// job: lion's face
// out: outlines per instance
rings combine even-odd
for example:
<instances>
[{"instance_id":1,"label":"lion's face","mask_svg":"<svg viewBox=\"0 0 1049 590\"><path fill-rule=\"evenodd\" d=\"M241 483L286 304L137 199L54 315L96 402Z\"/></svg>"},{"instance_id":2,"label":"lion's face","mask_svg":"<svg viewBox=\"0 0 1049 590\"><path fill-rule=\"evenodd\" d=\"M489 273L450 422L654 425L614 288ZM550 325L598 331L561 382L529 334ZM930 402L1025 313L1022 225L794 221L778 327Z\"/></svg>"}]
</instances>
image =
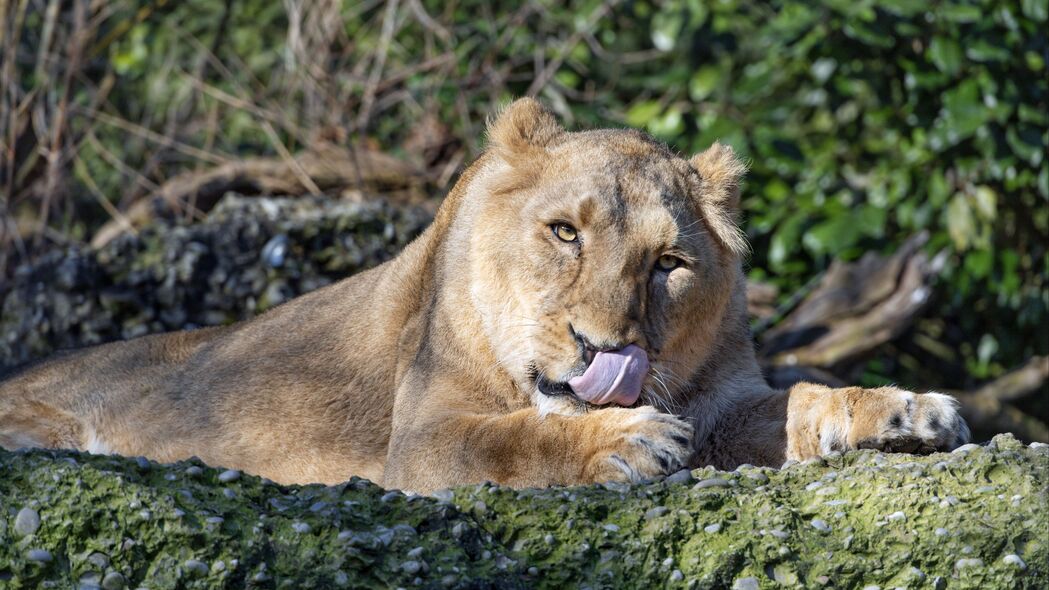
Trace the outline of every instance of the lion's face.
<instances>
[{"instance_id":1,"label":"lion's face","mask_svg":"<svg viewBox=\"0 0 1049 590\"><path fill-rule=\"evenodd\" d=\"M601 131L569 134L558 130L550 141L503 154L491 163L489 193L474 222L471 293L474 305L481 311L491 345L500 364L526 390L539 396L572 398L568 381L583 374L598 352L620 350L632 344L644 350L652 367L642 384L642 401L673 409L681 401L677 395L708 353L739 273L738 235L722 235L726 221L703 200L716 198L717 187L693 164L670 153L665 147L634 131ZM492 133L498 155L511 141L499 136L499 124L513 114L512 109L496 122Z\"/></svg>"}]
</instances>

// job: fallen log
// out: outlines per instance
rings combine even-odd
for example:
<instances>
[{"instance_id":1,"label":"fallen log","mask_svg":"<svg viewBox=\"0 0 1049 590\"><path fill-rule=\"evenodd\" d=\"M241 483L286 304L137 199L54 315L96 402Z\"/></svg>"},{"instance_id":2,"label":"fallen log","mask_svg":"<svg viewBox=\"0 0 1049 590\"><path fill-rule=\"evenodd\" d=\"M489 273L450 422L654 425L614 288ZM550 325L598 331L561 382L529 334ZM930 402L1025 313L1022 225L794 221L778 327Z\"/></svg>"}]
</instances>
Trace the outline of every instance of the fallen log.
<instances>
[{"instance_id":1,"label":"fallen log","mask_svg":"<svg viewBox=\"0 0 1049 590\"><path fill-rule=\"evenodd\" d=\"M776 470L746 467L730 473L705 468L640 485L613 484L543 489L515 489L484 485L440 491L429 497L405 495L356 478L337 486L279 486L239 472L210 468L194 460L162 466L145 460L57 451L0 452L0 496L5 510L0 520L0 579L7 588L35 588L43 585L170 588L370 588L377 587L468 588L762 588L778 586L818 587L1043 588L1049 583L1048 446L1037 444L1027 447L1005 434L982 448L972 444L952 453L921 456L860 451Z\"/></svg>"},{"instance_id":2,"label":"fallen log","mask_svg":"<svg viewBox=\"0 0 1049 590\"><path fill-rule=\"evenodd\" d=\"M104 224L92 237L91 246L97 249L132 228L139 229L160 218L188 214L198 215L209 212L225 194L232 192L248 195L277 196L296 196L329 192L340 195L382 194L381 198L394 205L416 204L426 198L422 189L424 177L421 171L406 162L377 151L362 149L348 149L325 144L293 158L252 158L225 163L201 172L188 172L172 178L151 194L133 204L121 217Z\"/></svg>"},{"instance_id":3,"label":"fallen log","mask_svg":"<svg viewBox=\"0 0 1049 590\"><path fill-rule=\"evenodd\" d=\"M988 432L1013 432L1023 439L1030 440L1049 441L1049 425L1037 418L1029 415L1016 408L1012 403L1033 395L1045 395L1049 376L1049 357L1034 357L1022 366L972 391L966 392L951 392L961 404L961 410L963 415L973 429Z\"/></svg>"},{"instance_id":4,"label":"fallen log","mask_svg":"<svg viewBox=\"0 0 1049 590\"><path fill-rule=\"evenodd\" d=\"M944 254L930 258L920 249L929 237L923 233L908 240L890 257L869 253L856 263L833 262L818 287L779 323L765 332L762 339L759 354L768 365L804 366L828 369L857 360L877 347L897 337L906 330L929 302L933 283L946 262Z\"/></svg>"}]
</instances>

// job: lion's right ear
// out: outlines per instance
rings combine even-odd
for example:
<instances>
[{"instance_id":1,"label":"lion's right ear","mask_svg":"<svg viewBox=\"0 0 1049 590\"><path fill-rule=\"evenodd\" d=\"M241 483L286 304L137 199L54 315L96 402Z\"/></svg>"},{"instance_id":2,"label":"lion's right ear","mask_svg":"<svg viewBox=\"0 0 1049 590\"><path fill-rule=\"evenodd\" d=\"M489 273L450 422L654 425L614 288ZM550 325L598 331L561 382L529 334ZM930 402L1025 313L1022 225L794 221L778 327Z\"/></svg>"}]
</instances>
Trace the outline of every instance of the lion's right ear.
<instances>
[{"instance_id":1,"label":"lion's right ear","mask_svg":"<svg viewBox=\"0 0 1049 590\"><path fill-rule=\"evenodd\" d=\"M488 126L488 134L491 147L507 159L511 159L515 155L524 155L536 149L546 147L556 138L564 133L564 129L550 112L533 98L521 98L508 105Z\"/></svg>"}]
</instances>

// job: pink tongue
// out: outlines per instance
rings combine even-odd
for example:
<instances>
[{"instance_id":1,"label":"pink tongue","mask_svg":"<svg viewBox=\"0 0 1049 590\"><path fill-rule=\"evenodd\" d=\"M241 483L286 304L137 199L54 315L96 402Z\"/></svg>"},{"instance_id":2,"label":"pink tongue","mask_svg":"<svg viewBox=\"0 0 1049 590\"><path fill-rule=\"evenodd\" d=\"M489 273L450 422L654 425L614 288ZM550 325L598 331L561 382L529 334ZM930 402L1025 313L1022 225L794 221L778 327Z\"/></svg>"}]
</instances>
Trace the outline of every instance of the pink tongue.
<instances>
[{"instance_id":1,"label":"pink tongue","mask_svg":"<svg viewBox=\"0 0 1049 590\"><path fill-rule=\"evenodd\" d=\"M640 394L642 382L650 368L646 352L636 345L628 345L622 349L605 352L598 352L584 374L571 379L567 382L577 396L590 403L602 405L614 402L623 406L629 406L636 402Z\"/></svg>"}]
</instances>

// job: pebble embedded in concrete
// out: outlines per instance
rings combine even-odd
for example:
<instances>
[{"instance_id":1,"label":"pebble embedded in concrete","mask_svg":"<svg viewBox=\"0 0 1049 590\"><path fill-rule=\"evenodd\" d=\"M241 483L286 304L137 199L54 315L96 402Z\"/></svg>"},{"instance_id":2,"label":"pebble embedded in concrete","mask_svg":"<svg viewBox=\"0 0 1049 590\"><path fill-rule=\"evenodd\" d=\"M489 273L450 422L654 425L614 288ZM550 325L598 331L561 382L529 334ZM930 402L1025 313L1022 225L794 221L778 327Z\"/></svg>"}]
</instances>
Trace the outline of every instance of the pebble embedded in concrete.
<instances>
[{"instance_id":1,"label":"pebble embedded in concrete","mask_svg":"<svg viewBox=\"0 0 1049 590\"><path fill-rule=\"evenodd\" d=\"M19 536L24 537L35 534L39 528L41 523L41 519L37 510L29 507L23 507L16 515L14 523L14 530Z\"/></svg>"},{"instance_id":2,"label":"pebble embedded in concrete","mask_svg":"<svg viewBox=\"0 0 1049 590\"><path fill-rule=\"evenodd\" d=\"M1014 566L1022 571L1027 569L1027 565L1022 558L1015 554L1008 554L1003 558L1003 562Z\"/></svg>"},{"instance_id":3,"label":"pebble embedded in concrete","mask_svg":"<svg viewBox=\"0 0 1049 590\"><path fill-rule=\"evenodd\" d=\"M722 487L728 487L732 485L728 480L721 478L712 478L699 481L692 489L700 489Z\"/></svg>"},{"instance_id":4,"label":"pebble embedded in concrete","mask_svg":"<svg viewBox=\"0 0 1049 590\"><path fill-rule=\"evenodd\" d=\"M693 478L690 470L686 469L682 469L668 476L664 481L669 484L683 484L691 482Z\"/></svg>"},{"instance_id":5,"label":"pebble embedded in concrete","mask_svg":"<svg viewBox=\"0 0 1049 590\"><path fill-rule=\"evenodd\" d=\"M645 520L651 520L662 516L670 510L664 506L656 506L646 511L644 516Z\"/></svg>"},{"instance_id":6,"label":"pebble embedded in concrete","mask_svg":"<svg viewBox=\"0 0 1049 590\"><path fill-rule=\"evenodd\" d=\"M731 590L760 590L760 585L758 579L754 577L746 577L735 580Z\"/></svg>"},{"instance_id":7,"label":"pebble embedded in concrete","mask_svg":"<svg viewBox=\"0 0 1049 590\"><path fill-rule=\"evenodd\" d=\"M812 527L820 531L825 533L830 531L831 529L830 525L822 519L814 519L809 523Z\"/></svg>"},{"instance_id":8,"label":"pebble embedded in concrete","mask_svg":"<svg viewBox=\"0 0 1049 590\"><path fill-rule=\"evenodd\" d=\"M50 551L43 549L31 549L26 552L26 558L31 561L42 562L48 562L52 561L53 557Z\"/></svg>"},{"instance_id":9,"label":"pebble embedded in concrete","mask_svg":"<svg viewBox=\"0 0 1049 590\"><path fill-rule=\"evenodd\" d=\"M101 587L105 590L123 590L126 585L126 581L123 575L117 572L109 572L102 578Z\"/></svg>"},{"instance_id":10,"label":"pebble embedded in concrete","mask_svg":"<svg viewBox=\"0 0 1049 590\"><path fill-rule=\"evenodd\" d=\"M193 559L188 559L183 564L186 571L197 576L205 576L209 571L209 566L205 563L199 560Z\"/></svg>"},{"instance_id":11,"label":"pebble embedded in concrete","mask_svg":"<svg viewBox=\"0 0 1049 590\"><path fill-rule=\"evenodd\" d=\"M241 472L237 470L226 470L219 474L217 478L219 482L224 483L229 483L238 480L241 476Z\"/></svg>"}]
</instances>

